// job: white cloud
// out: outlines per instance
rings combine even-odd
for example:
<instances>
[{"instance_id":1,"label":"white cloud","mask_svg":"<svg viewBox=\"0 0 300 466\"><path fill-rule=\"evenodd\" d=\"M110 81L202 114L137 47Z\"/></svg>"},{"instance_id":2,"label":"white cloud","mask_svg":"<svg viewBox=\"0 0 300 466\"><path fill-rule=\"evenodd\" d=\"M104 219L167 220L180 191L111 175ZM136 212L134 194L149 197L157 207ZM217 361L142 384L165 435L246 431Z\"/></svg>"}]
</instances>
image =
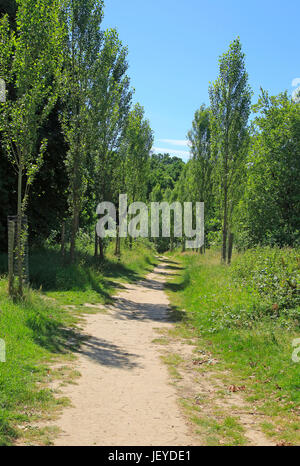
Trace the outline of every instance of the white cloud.
<instances>
[{"instance_id":1,"label":"white cloud","mask_svg":"<svg viewBox=\"0 0 300 466\"><path fill-rule=\"evenodd\" d=\"M188 158L190 154L188 151L182 150L178 150L166 148L157 147L153 147L152 150L157 153L168 153L171 155L179 156L186 159L187 158Z\"/></svg>"},{"instance_id":2,"label":"white cloud","mask_svg":"<svg viewBox=\"0 0 300 466\"><path fill-rule=\"evenodd\" d=\"M189 145L189 141L185 140L167 139L161 139L158 141L169 144L176 146L188 147Z\"/></svg>"},{"instance_id":3,"label":"white cloud","mask_svg":"<svg viewBox=\"0 0 300 466\"><path fill-rule=\"evenodd\" d=\"M295 87L299 85L300 83L300 78L297 78L293 79L292 83L292 87Z\"/></svg>"}]
</instances>

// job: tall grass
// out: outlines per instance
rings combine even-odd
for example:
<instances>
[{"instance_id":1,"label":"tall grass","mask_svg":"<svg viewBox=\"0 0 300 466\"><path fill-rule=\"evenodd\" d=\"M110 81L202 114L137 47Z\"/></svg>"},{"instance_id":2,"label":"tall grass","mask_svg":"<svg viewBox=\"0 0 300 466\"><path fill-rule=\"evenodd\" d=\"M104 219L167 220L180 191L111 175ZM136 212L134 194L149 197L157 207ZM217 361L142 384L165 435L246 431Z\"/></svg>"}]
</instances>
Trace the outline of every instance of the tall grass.
<instances>
[{"instance_id":1,"label":"tall grass","mask_svg":"<svg viewBox=\"0 0 300 466\"><path fill-rule=\"evenodd\" d=\"M114 244L110 243L107 249L104 262L93 256L91 241L81 245L77 253L77 259L75 264L69 264L67 255L63 259L57 246L49 246L32 250L29 257L30 285L35 289L39 289L49 296L57 299L63 304L82 304L86 302L95 303L108 302L115 289L117 281L133 281L138 279L152 267L155 263L154 255L155 251L151 243L138 239L131 250L124 241L122 248L122 254L120 259L113 255ZM7 256L3 254L0 257L0 275L7 272Z\"/></svg>"},{"instance_id":2,"label":"tall grass","mask_svg":"<svg viewBox=\"0 0 300 466\"><path fill-rule=\"evenodd\" d=\"M267 248L261 248L235 257L231 268L220 264L218 252L210 251L204 256L192 253L178 254L171 256L183 264L184 269L174 281L168 285L173 305L186 310L186 321L193 326L198 337L210 345L209 347L226 365L234 370L254 386L254 394L269 410L293 409L300 404L300 363L293 362L292 357L293 349L292 345L293 339L300 336L299 279L299 251L286 249L281 251Z\"/></svg>"},{"instance_id":3,"label":"tall grass","mask_svg":"<svg viewBox=\"0 0 300 466\"><path fill-rule=\"evenodd\" d=\"M0 362L0 445L7 445L17 434L16 425L24 421L28 421L34 412L39 412L48 408L56 403L50 390L38 389L36 383L41 380L47 373L46 362L70 349L67 342L73 331L68 331L63 328L66 322L67 314L56 305L44 299L35 292L28 293L24 302L15 303L7 297L7 280L0 279L0 336L6 343L6 362Z\"/></svg>"}]
</instances>

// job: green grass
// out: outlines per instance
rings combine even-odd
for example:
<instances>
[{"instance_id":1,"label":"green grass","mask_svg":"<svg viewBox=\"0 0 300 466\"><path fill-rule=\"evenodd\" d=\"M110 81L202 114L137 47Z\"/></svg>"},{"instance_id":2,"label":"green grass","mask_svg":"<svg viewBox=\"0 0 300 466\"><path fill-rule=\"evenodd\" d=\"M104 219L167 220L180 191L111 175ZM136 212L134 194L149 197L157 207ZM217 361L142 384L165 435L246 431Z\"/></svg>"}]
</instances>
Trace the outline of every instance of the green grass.
<instances>
[{"instance_id":1,"label":"green grass","mask_svg":"<svg viewBox=\"0 0 300 466\"><path fill-rule=\"evenodd\" d=\"M270 292L265 287L262 293L259 289L259 279L255 287L253 281L254 274L249 270L243 275L241 269L242 256L235 256L232 267L220 265L219 252L208 251L205 257L195 253L180 254L176 253L169 256L171 266L178 267L178 262L182 268L177 270L177 275L167 286L173 309L178 312L185 310L183 321L178 327L183 331L187 327L198 338L199 346L208 347L210 352L220 361L219 368L231 370L232 376L244 381L248 400L256 405L265 414L274 418L280 426L277 430L278 437L300 443L299 426L298 422L298 432L292 427L300 408L300 363L292 362L292 340L300 336L298 315L297 296L289 297L289 301L284 300L283 285L278 292L281 296L282 312L276 307L276 312L272 312L272 303L277 296L272 283L272 298L270 302ZM297 261L292 250L293 258L289 261L289 252L285 251L285 263L291 264L288 271L296 277ZM270 254L263 250L262 255Z\"/></svg>"},{"instance_id":2,"label":"green grass","mask_svg":"<svg viewBox=\"0 0 300 466\"><path fill-rule=\"evenodd\" d=\"M0 338L4 340L6 345L6 362L0 363L0 445L9 445L20 435L24 436L25 431L28 438L37 437L46 438L45 432L38 433L38 429L24 429L24 425L55 411L67 403L67 399L54 397L54 393L46 388L44 383L50 373L52 377L64 379L71 383L75 375L66 371L49 370L49 364L69 360L78 349L81 341L75 326L78 322L78 308L84 313L90 311L81 305L88 303L106 303L123 281L135 281L151 270L155 262L154 251L149 245L137 241L132 250L123 248L123 255L120 261L114 258L109 248L105 263L100 263L88 254L79 254L75 265L65 265L55 248L41 250L32 252L30 261L31 283L33 290L28 290L24 302L14 302L7 296L7 281L4 273L0 281ZM3 255L0 264L0 271L5 272L6 259ZM65 308L65 306L73 303L74 308Z\"/></svg>"},{"instance_id":3,"label":"green grass","mask_svg":"<svg viewBox=\"0 0 300 466\"><path fill-rule=\"evenodd\" d=\"M49 297L64 305L81 305L85 303L96 304L110 302L111 296L117 287L122 287L122 282L131 282L135 281L152 269L156 262L154 256L155 251L150 243L138 239L131 250L122 243L122 255L120 260L114 256L112 243L108 247L103 261L93 257L92 245L77 252L76 264L69 264L67 260L63 260L58 247L50 247L31 251L29 260L30 284L33 289L40 290ZM3 254L0 257L0 275L7 273L7 256Z\"/></svg>"},{"instance_id":4,"label":"green grass","mask_svg":"<svg viewBox=\"0 0 300 466\"><path fill-rule=\"evenodd\" d=\"M17 425L30 420L36 414L59 405L59 401L55 400L50 390L37 388L37 382L41 382L48 374L47 363L55 360L58 354L66 354L72 349L67 342L74 332L62 329L67 317L65 312L56 305L46 301L37 293L31 292L23 303L13 303L7 296L7 281L3 278L0 282L0 335L6 345L6 362L0 362L0 445L9 444L12 439L18 436Z\"/></svg>"}]
</instances>

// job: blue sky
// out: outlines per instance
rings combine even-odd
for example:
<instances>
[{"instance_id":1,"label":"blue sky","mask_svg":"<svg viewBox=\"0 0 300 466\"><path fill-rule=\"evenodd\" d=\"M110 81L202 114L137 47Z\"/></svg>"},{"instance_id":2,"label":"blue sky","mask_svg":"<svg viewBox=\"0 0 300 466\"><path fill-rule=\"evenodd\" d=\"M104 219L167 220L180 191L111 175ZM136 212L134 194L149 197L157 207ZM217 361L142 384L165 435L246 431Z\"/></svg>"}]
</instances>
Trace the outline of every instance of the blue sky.
<instances>
[{"instance_id":1,"label":"blue sky","mask_svg":"<svg viewBox=\"0 0 300 466\"><path fill-rule=\"evenodd\" d=\"M300 2L295 0L289 1L277 0L142 0L105 0L105 12L104 27L116 27L123 43L127 45L129 50L129 73L132 84L136 91L134 99L142 104L155 135L154 150L169 152L186 160L188 156L188 148L186 144L186 135L191 126L195 110L203 103L208 104L208 82L215 80L218 74L218 57L227 50L229 43L239 35L246 55L246 62L250 84L254 92L253 103L256 99L261 86L272 94L276 94L286 89L292 93L292 81L300 77L299 32Z\"/></svg>"}]
</instances>

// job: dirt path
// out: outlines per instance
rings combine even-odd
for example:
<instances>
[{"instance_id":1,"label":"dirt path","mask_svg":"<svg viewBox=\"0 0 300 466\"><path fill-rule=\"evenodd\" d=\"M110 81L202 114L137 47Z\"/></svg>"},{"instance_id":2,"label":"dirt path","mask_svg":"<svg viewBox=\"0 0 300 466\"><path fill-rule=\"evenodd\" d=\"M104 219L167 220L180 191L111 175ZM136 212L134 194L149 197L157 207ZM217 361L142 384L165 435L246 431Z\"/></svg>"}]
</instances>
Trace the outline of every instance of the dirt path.
<instances>
[{"instance_id":1,"label":"dirt path","mask_svg":"<svg viewBox=\"0 0 300 466\"><path fill-rule=\"evenodd\" d=\"M85 333L91 337L83 346L75 368L82 374L76 384L63 387L63 394L71 399L72 407L65 409L62 416L54 423L61 429L61 433L54 442L55 445L97 445L101 446L120 445L194 445L198 443L193 436L191 428L181 412L177 400L175 387L171 385L167 368L160 359L159 350L153 341L157 336L156 329L170 328L172 324L168 323L168 301L163 289L167 264L161 263L146 279L136 284L127 284L116 298L113 306L105 307L106 312L86 316Z\"/></svg>"},{"instance_id":2,"label":"dirt path","mask_svg":"<svg viewBox=\"0 0 300 466\"><path fill-rule=\"evenodd\" d=\"M74 367L81 375L74 384L62 384L55 382L52 388L71 400L71 407L67 407L56 421L48 421L44 427L52 428L54 423L60 432L52 444L69 446L84 445L113 446L206 445L211 435L211 427L215 424L221 425L228 416L233 416L243 428L247 445L274 445L261 431L260 424L263 419L254 409L249 410L242 394L224 390L224 382L218 380L212 364L204 365L208 361L214 362L208 348L199 350L196 340L181 337L174 331L174 325L169 320L169 302L163 288L167 276L177 269L162 261L145 279L135 284L125 284L111 306L85 305L98 308L98 312L85 315L84 334L88 337L81 348ZM189 421L190 415L183 411L178 402L179 397L185 406L192 408L190 412L200 416L202 428ZM233 438L214 438L213 444L235 444ZM173 376L168 373L168 367L161 359L162 354ZM197 367L206 369L199 372Z\"/></svg>"}]
</instances>

